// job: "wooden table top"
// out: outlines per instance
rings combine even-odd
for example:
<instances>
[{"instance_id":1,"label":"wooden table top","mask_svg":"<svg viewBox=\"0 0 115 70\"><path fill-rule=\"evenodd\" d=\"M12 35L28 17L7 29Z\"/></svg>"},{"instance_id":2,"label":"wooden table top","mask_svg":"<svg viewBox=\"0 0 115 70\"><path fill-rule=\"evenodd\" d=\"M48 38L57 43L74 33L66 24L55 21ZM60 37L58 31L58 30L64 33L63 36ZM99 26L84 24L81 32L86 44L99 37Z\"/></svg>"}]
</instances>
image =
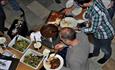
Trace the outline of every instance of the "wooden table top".
<instances>
[{"instance_id":1,"label":"wooden table top","mask_svg":"<svg viewBox=\"0 0 115 70\"><path fill-rule=\"evenodd\" d=\"M16 69L17 70L34 70L34 69L20 62L19 63ZM21 59L21 57L22 57L24 53L23 54L11 48L7 48L7 50L11 51L12 53L16 55L16 58ZM53 50L46 47L47 46L42 46L42 48L38 50L35 51L42 53L43 53L44 48L45 49L48 49L52 51L53 51ZM38 68L37 70L41 70L39 69L43 67L43 62ZM35 50L33 46L33 45L32 43L30 47L29 45L29 48Z\"/></svg>"}]
</instances>

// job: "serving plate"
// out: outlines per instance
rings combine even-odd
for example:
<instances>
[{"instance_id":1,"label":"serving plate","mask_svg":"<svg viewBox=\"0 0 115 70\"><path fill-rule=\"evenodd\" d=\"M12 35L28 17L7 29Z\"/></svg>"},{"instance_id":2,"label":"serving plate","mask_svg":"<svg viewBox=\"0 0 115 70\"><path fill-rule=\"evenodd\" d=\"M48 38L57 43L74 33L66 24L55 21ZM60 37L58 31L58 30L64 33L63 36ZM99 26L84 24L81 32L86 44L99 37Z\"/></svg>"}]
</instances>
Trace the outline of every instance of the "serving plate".
<instances>
[{"instance_id":1,"label":"serving plate","mask_svg":"<svg viewBox=\"0 0 115 70\"><path fill-rule=\"evenodd\" d=\"M21 58L20 61L21 62L26 65L36 70L37 68L38 70L38 68L41 64L44 58L43 54L41 54L41 53L31 49L28 49ZM33 57L35 58L32 58ZM38 61L38 59L39 59L39 60Z\"/></svg>"},{"instance_id":2,"label":"serving plate","mask_svg":"<svg viewBox=\"0 0 115 70\"><path fill-rule=\"evenodd\" d=\"M77 24L78 23L77 20L72 17L66 17L63 19L62 20L60 23L60 26L63 27L75 27Z\"/></svg>"},{"instance_id":3,"label":"serving plate","mask_svg":"<svg viewBox=\"0 0 115 70\"><path fill-rule=\"evenodd\" d=\"M82 8L80 7L75 8L72 12L72 14L76 16L80 14L82 12Z\"/></svg>"},{"instance_id":4,"label":"serving plate","mask_svg":"<svg viewBox=\"0 0 115 70\"><path fill-rule=\"evenodd\" d=\"M55 54L51 54L49 57L49 58L45 58L43 62L44 67L46 70L60 70L63 67L64 61L63 58L60 55L56 54L56 55ZM60 65L59 65L60 66L54 69L51 69L50 65L47 62L49 58L54 57L58 58L60 60ZM54 56L55 55L55 56Z\"/></svg>"},{"instance_id":5,"label":"serving plate","mask_svg":"<svg viewBox=\"0 0 115 70\"><path fill-rule=\"evenodd\" d=\"M15 36L10 42L8 45L8 47L10 47L16 51L21 53L24 53L29 47L31 45L32 42L28 39L20 35ZM21 43L23 43L22 45ZM24 45L26 43L26 45ZM16 44L18 44L18 46ZM20 42L23 41L23 42ZM24 42L26 42L24 43ZM20 48L22 48L20 49ZM18 48L17 48L18 47Z\"/></svg>"},{"instance_id":6,"label":"serving plate","mask_svg":"<svg viewBox=\"0 0 115 70\"><path fill-rule=\"evenodd\" d=\"M78 23L82 23L88 21L87 19L79 19L77 20L72 17L66 17L63 19L62 20L60 23L60 27L69 27L73 28L77 26Z\"/></svg>"}]
</instances>

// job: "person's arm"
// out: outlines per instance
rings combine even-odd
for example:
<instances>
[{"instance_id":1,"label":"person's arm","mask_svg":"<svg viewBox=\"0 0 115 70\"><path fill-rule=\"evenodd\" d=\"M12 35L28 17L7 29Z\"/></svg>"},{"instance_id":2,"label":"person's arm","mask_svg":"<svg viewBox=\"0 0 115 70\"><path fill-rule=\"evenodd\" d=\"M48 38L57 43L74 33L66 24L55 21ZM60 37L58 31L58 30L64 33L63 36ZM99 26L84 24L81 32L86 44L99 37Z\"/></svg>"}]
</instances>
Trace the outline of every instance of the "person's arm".
<instances>
[{"instance_id":1,"label":"person's arm","mask_svg":"<svg viewBox=\"0 0 115 70\"><path fill-rule=\"evenodd\" d=\"M101 20L102 17L98 14L96 14L96 15L92 17L91 22L92 23L90 28L85 28L83 31L87 33L89 32L93 33L96 32L97 29L99 24L100 24L102 19Z\"/></svg>"},{"instance_id":2,"label":"person's arm","mask_svg":"<svg viewBox=\"0 0 115 70\"><path fill-rule=\"evenodd\" d=\"M65 8L63 12L66 14L67 14L71 13L74 8L75 10L75 6L73 4L71 7L67 8Z\"/></svg>"},{"instance_id":3,"label":"person's arm","mask_svg":"<svg viewBox=\"0 0 115 70\"><path fill-rule=\"evenodd\" d=\"M111 8L114 4L115 0L111 0L110 5L109 3L108 8Z\"/></svg>"},{"instance_id":4,"label":"person's arm","mask_svg":"<svg viewBox=\"0 0 115 70\"><path fill-rule=\"evenodd\" d=\"M65 47L67 46L62 42L60 40L60 43L57 43L54 48L56 50L60 51Z\"/></svg>"}]
</instances>

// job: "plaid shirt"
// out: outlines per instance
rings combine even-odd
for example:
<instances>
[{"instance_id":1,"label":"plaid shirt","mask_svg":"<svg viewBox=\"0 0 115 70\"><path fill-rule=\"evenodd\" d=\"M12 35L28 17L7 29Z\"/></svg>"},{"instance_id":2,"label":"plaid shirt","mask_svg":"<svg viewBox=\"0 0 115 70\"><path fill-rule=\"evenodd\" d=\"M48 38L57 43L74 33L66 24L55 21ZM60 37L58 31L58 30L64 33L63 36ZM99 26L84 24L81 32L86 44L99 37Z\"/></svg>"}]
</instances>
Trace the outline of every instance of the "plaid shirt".
<instances>
[{"instance_id":1,"label":"plaid shirt","mask_svg":"<svg viewBox=\"0 0 115 70\"><path fill-rule=\"evenodd\" d=\"M95 1L96 2L92 2L94 3L88 8L86 12L87 12L87 15L84 16L88 18L87 19L91 20L92 26L89 28L85 28L83 31L87 33L89 33L89 32L94 34L94 37L98 39L107 39L113 37L115 33L115 30L112 24L112 22L110 18L107 10L101 2Z\"/></svg>"}]
</instances>

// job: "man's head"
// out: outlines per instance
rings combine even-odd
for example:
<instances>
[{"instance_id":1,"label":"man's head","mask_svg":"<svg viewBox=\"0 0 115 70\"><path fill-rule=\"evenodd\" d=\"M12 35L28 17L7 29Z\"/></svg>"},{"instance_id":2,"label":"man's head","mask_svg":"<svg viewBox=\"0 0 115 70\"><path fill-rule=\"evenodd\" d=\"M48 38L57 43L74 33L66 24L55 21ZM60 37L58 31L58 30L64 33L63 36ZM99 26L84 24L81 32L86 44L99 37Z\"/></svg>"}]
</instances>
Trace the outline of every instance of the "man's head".
<instances>
[{"instance_id":1,"label":"man's head","mask_svg":"<svg viewBox=\"0 0 115 70\"><path fill-rule=\"evenodd\" d=\"M90 3L94 0L74 0L75 2L81 6L81 7L86 8L90 6Z\"/></svg>"},{"instance_id":2,"label":"man's head","mask_svg":"<svg viewBox=\"0 0 115 70\"><path fill-rule=\"evenodd\" d=\"M59 30L61 31L59 32L60 38L65 44L70 45L72 41L74 41L76 38L76 34L75 30L72 30L74 29L67 27L65 27Z\"/></svg>"}]
</instances>

